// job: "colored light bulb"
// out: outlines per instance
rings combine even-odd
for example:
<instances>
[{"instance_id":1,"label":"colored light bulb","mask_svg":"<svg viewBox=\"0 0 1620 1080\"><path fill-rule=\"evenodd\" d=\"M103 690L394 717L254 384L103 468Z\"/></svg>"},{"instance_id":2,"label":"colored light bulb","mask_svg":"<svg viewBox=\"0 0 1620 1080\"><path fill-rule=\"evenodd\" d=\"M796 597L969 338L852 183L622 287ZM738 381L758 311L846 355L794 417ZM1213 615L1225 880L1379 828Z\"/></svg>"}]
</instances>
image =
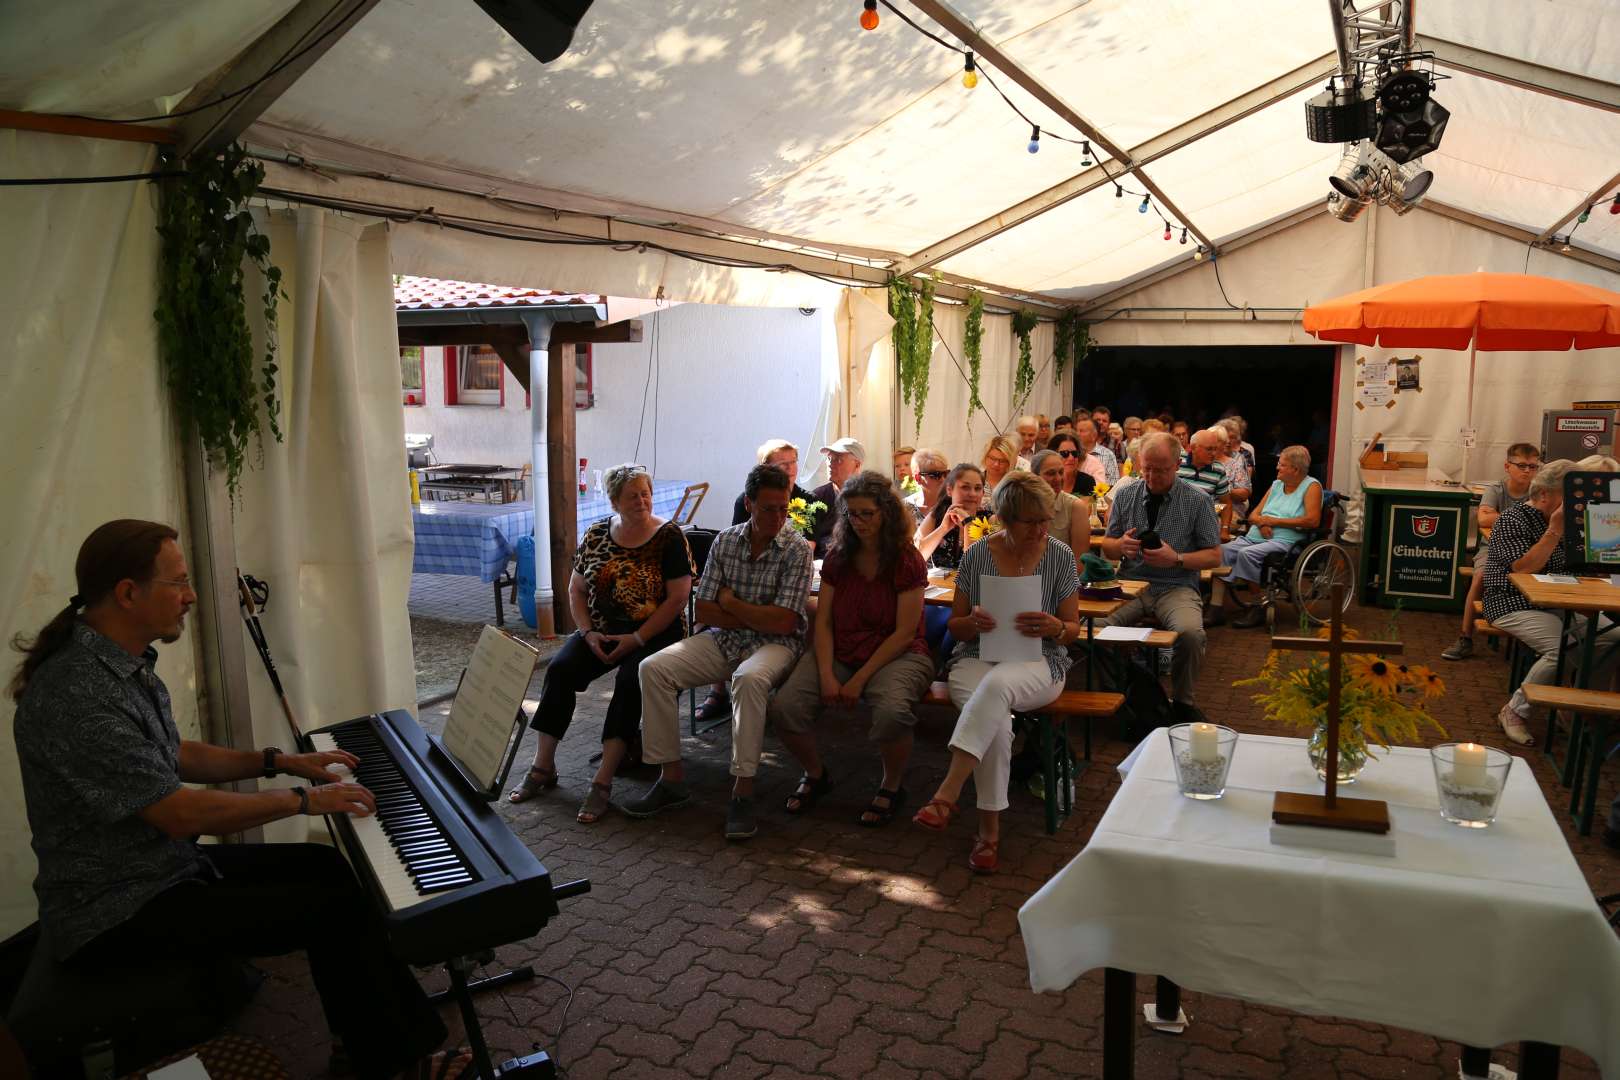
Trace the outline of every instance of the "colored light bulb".
<instances>
[{"instance_id":1,"label":"colored light bulb","mask_svg":"<svg viewBox=\"0 0 1620 1080\"><path fill-rule=\"evenodd\" d=\"M1188 229L1183 226L1180 237L1179 243L1183 245L1188 244Z\"/></svg>"},{"instance_id":2,"label":"colored light bulb","mask_svg":"<svg viewBox=\"0 0 1620 1080\"><path fill-rule=\"evenodd\" d=\"M1138 212L1142 214L1148 213L1150 206L1149 197L1145 195L1141 203L1138 208Z\"/></svg>"},{"instance_id":3,"label":"colored light bulb","mask_svg":"<svg viewBox=\"0 0 1620 1080\"><path fill-rule=\"evenodd\" d=\"M1578 217L1578 223L1585 223L1589 220L1591 209L1592 208L1588 207L1582 211Z\"/></svg>"},{"instance_id":4,"label":"colored light bulb","mask_svg":"<svg viewBox=\"0 0 1620 1080\"><path fill-rule=\"evenodd\" d=\"M1620 215L1620 194L1617 194L1609 209L1609 213L1612 215Z\"/></svg>"},{"instance_id":5,"label":"colored light bulb","mask_svg":"<svg viewBox=\"0 0 1620 1080\"><path fill-rule=\"evenodd\" d=\"M1093 164L1092 151L1088 140L1082 140L1082 166L1089 166Z\"/></svg>"},{"instance_id":6,"label":"colored light bulb","mask_svg":"<svg viewBox=\"0 0 1620 1080\"><path fill-rule=\"evenodd\" d=\"M975 56L971 53L967 53L965 60L964 73L962 79L962 85L969 90L977 86L979 80L976 71Z\"/></svg>"},{"instance_id":7,"label":"colored light bulb","mask_svg":"<svg viewBox=\"0 0 1620 1080\"><path fill-rule=\"evenodd\" d=\"M879 17L876 9L877 5L876 0L864 0L864 9L860 17L860 25L868 31L876 29L879 24Z\"/></svg>"},{"instance_id":8,"label":"colored light bulb","mask_svg":"<svg viewBox=\"0 0 1620 1080\"><path fill-rule=\"evenodd\" d=\"M1172 231L1171 226L1167 223L1163 235L1163 239L1168 242L1172 237Z\"/></svg>"},{"instance_id":9,"label":"colored light bulb","mask_svg":"<svg viewBox=\"0 0 1620 1080\"><path fill-rule=\"evenodd\" d=\"M1033 154L1038 152L1040 148L1039 142L1040 134L1040 130L1038 126L1034 126L1027 147L1028 153Z\"/></svg>"}]
</instances>

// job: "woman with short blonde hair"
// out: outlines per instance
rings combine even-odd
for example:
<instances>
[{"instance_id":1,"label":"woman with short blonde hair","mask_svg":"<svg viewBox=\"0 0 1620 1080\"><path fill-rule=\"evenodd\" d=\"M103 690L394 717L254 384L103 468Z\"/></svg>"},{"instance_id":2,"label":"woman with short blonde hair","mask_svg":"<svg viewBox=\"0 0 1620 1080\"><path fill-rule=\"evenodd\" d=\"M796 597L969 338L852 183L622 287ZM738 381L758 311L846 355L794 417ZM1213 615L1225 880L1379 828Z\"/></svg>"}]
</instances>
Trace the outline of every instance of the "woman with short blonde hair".
<instances>
[{"instance_id":1,"label":"woman with short blonde hair","mask_svg":"<svg viewBox=\"0 0 1620 1080\"><path fill-rule=\"evenodd\" d=\"M1004 435L995 435L988 441L981 456L980 466L984 472L986 492L991 494L1005 476L1019 466L1020 454L1017 444L1010 438Z\"/></svg>"}]
</instances>

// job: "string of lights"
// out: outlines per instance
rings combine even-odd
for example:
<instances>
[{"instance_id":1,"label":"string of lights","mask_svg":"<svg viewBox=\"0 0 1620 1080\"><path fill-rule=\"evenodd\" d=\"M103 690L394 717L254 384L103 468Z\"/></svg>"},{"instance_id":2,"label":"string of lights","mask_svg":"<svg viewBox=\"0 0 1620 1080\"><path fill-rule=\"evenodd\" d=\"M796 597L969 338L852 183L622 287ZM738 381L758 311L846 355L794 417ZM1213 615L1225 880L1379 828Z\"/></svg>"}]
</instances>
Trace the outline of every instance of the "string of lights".
<instances>
[{"instance_id":1,"label":"string of lights","mask_svg":"<svg viewBox=\"0 0 1620 1080\"><path fill-rule=\"evenodd\" d=\"M1175 223L1162 212L1149 193L1125 187L1093 151L1088 138L1067 136L1041 127L1003 91L989 71L979 66L974 52L924 27L890 0L863 0L859 24L866 31L876 30L881 21L878 11L879 4L924 37L963 58L962 86L971 91L982 81L988 84L1015 115L1031 129L1026 149L1029 154L1039 153L1043 138L1081 146L1081 167L1097 166L1115 189L1115 197L1123 199L1126 194L1142 199L1137 208L1143 216L1151 212L1159 218L1164 226L1163 239L1169 242L1179 228L1181 245L1188 243L1188 228L1183 224Z\"/></svg>"}]
</instances>

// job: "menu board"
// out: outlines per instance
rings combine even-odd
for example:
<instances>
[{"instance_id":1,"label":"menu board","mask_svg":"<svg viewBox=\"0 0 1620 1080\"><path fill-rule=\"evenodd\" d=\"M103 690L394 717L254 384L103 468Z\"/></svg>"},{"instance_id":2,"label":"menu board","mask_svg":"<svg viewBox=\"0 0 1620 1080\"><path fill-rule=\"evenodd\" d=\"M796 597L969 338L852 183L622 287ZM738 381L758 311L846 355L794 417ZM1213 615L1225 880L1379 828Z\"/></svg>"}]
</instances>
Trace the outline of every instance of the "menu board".
<instances>
[{"instance_id":1,"label":"menu board","mask_svg":"<svg viewBox=\"0 0 1620 1080\"><path fill-rule=\"evenodd\" d=\"M485 626L466 669L450 710L443 739L443 749L475 790L491 800L499 796L517 739L521 737L523 721L522 704L538 661L538 650L492 626Z\"/></svg>"},{"instance_id":2,"label":"menu board","mask_svg":"<svg viewBox=\"0 0 1620 1080\"><path fill-rule=\"evenodd\" d=\"M1571 471L1564 477L1564 507L1565 521L1564 550L1566 563L1572 573L1610 574L1620 567L1620 473Z\"/></svg>"}]
</instances>

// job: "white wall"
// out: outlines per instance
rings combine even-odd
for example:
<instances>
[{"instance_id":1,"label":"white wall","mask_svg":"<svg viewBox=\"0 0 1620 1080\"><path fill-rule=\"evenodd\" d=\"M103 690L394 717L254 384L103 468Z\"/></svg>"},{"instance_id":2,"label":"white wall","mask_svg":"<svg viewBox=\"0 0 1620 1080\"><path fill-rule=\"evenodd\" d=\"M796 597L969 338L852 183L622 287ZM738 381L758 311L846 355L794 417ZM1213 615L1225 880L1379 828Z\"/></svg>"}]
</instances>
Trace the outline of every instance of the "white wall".
<instances>
[{"instance_id":1,"label":"white wall","mask_svg":"<svg viewBox=\"0 0 1620 1080\"><path fill-rule=\"evenodd\" d=\"M823 367L838 365L829 312L821 309L808 316L793 308L748 308L685 304L636 314L645 324L641 343L594 345L594 407L576 413L578 456L588 458L590 470L636 459L660 478L712 483L696 523L710 527L729 526L732 502L753 462L757 446L771 436L800 444L803 479L808 487L820 460L816 450L825 439ZM445 405L443 348L424 348L426 407L404 407L407 432L434 434L438 460L520 465L529 459L529 423L522 386L506 371L506 406Z\"/></svg>"}]
</instances>

